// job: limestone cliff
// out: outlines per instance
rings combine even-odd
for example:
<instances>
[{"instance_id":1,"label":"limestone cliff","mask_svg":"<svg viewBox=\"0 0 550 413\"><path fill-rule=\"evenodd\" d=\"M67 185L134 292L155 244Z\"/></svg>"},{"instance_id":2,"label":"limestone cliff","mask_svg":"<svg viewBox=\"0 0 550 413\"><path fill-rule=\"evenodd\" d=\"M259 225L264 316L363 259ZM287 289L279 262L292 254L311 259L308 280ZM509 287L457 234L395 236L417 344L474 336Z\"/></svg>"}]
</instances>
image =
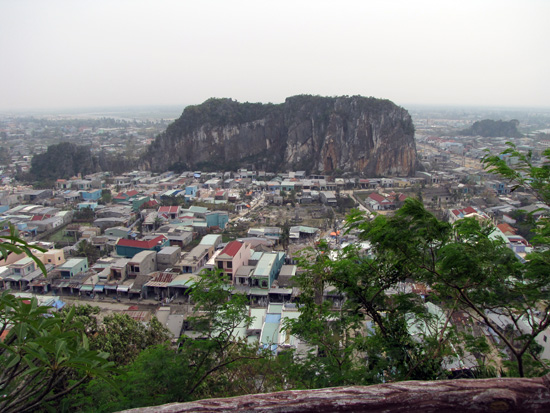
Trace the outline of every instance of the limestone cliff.
<instances>
[{"instance_id":1,"label":"limestone cliff","mask_svg":"<svg viewBox=\"0 0 550 413\"><path fill-rule=\"evenodd\" d=\"M414 173L417 159L412 120L406 110L386 100L356 96L350 97L302 96L288 97L283 104L239 103L230 99L210 99L200 105L186 107L181 117L168 127L165 133L158 136L148 149L142 160L143 167L157 171L172 169L233 169L245 165L252 165L258 169L275 170L293 169L329 173L335 170L361 172L369 176L397 175L406 176Z\"/></svg>"}]
</instances>

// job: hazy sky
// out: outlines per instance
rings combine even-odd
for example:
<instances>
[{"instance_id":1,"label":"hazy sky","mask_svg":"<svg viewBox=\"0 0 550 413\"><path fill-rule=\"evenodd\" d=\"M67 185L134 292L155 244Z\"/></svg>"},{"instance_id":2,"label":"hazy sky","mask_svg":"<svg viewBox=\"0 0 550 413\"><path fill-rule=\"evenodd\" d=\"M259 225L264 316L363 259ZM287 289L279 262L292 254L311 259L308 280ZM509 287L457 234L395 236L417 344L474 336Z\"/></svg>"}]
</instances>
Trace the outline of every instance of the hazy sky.
<instances>
[{"instance_id":1,"label":"hazy sky","mask_svg":"<svg viewBox=\"0 0 550 413\"><path fill-rule=\"evenodd\" d=\"M0 109L89 107L96 106L198 104L210 97L230 97L240 101L282 102L285 97L297 94L340 95L363 95L390 99L399 104L428 104L550 107L550 1L546 0L422 0L295 1L121 0L0 0Z\"/></svg>"}]
</instances>

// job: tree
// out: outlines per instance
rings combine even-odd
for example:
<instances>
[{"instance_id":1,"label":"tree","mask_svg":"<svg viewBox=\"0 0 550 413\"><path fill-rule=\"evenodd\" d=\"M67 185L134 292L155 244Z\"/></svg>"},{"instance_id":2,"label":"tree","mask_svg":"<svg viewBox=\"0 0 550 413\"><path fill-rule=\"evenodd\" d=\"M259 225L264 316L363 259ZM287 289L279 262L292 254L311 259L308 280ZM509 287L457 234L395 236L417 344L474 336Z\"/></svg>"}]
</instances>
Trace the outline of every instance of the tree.
<instances>
[{"instance_id":1,"label":"tree","mask_svg":"<svg viewBox=\"0 0 550 413\"><path fill-rule=\"evenodd\" d=\"M113 364L107 361L108 353L90 350L88 340L83 331L83 326L74 320L74 310L63 317L56 313L50 313L49 308L38 305L36 299L26 300L16 298L7 292L3 292L0 296L0 334L8 333L0 344L0 391L3 396L0 400L0 410L4 412L30 412L35 411L47 403L61 398L71 392L91 377L97 377L108 381L108 374L112 369Z\"/></svg>"},{"instance_id":2,"label":"tree","mask_svg":"<svg viewBox=\"0 0 550 413\"><path fill-rule=\"evenodd\" d=\"M429 284L442 302L454 302L458 307L467 310L472 317L488 326L498 335L516 363L517 374L522 377L526 374L524 363L526 354L539 367L533 372L537 375L544 366L538 357L535 337L550 325L550 307L545 304L540 316L536 316L534 312L550 299L549 293L543 286L548 284L550 271L541 271L531 263L524 265L517 260L513 253L500 239L492 237L493 229L490 225L472 218L460 220L453 225L440 221L425 209L421 203L412 199L407 199L404 206L392 217L379 216L373 222L355 221L361 229L363 237L371 242L376 252L383 251L392 254L392 262L399 264L401 274L411 279ZM507 318L514 327L513 333L502 328L494 318L499 315Z\"/></svg>"},{"instance_id":3,"label":"tree","mask_svg":"<svg viewBox=\"0 0 550 413\"><path fill-rule=\"evenodd\" d=\"M287 249L290 241L290 225L287 219L283 225L281 229L281 235L280 242L283 248L283 249Z\"/></svg>"},{"instance_id":4,"label":"tree","mask_svg":"<svg viewBox=\"0 0 550 413\"><path fill-rule=\"evenodd\" d=\"M307 270L296 277L301 290L299 319L288 323L291 332L317 348L324 355L332 355L322 364L330 369L324 372L325 377L332 377L330 385L351 384L360 377L359 382L393 381L407 378L432 379L443 376L442 360L448 351L450 333L441 327L424 334L421 340L415 339L409 331L407 324L413 321L427 325L431 322L426 309L417 297L397 291L394 295L389 293L390 289L398 290L396 285L406 279L408 274L401 272L401 264L393 260L393 256L377 250L376 258L362 255L356 247L349 247L340 252L330 251L327 244L322 242L317 249L311 249L301 256L300 266ZM335 308L328 302L323 300L323 292L329 286L340 296ZM373 323L370 328L364 329L364 322Z\"/></svg>"},{"instance_id":5,"label":"tree","mask_svg":"<svg viewBox=\"0 0 550 413\"><path fill-rule=\"evenodd\" d=\"M112 194L110 190L108 189L103 189L101 195L101 200L103 204L108 204L112 202Z\"/></svg>"},{"instance_id":6,"label":"tree","mask_svg":"<svg viewBox=\"0 0 550 413\"><path fill-rule=\"evenodd\" d=\"M95 213L93 209L89 207L87 207L78 210L74 212L74 219L80 221L86 221L90 222L94 220L95 218Z\"/></svg>"},{"instance_id":7,"label":"tree","mask_svg":"<svg viewBox=\"0 0 550 413\"><path fill-rule=\"evenodd\" d=\"M239 336L238 330L247 327L252 320L248 313L246 296L242 294L234 294L217 272L206 272L200 275L200 279L192 288L190 293L195 306L194 314L187 319L186 335L181 337L176 348L163 344L148 347L137 355L135 361L129 364L126 370L114 379L120 386L123 397L115 396L112 390L94 381L87 387L86 394L92 395L100 388L110 411L211 397L221 397L231 395L238 391L238 383L232 382L233 372L248 362L262 359L265 355L258 347L247 344L245 339ZM92 397L86 395L83 400L82 395L76 403L89 403L91 407L97 405ZM117 321L113 326L112 335L125 329ZM99 338L100 345L108 344L101 337L101 332ZM113 342L113 354L120 354L116 347Z\"/></svg>"},{"instance_id":8,"label":"tree","mask_svg":"<svg viewBox=\"0 0 550 413\"><path fill-rule=\"evenodd\" d=\"M78 243L77 248L76 255L79 256L86 257L88 261L90 266L99 258L100 254L97 248L92 244L85 239L83 239Z\"/></svg>"},{"instance_id":9,"label":"tree","mask_svg":"<svg viewBox=\"0 0 550 413\"><path fill-rule=\"evenodd\" d=\"M86 334L90 340L90 349L109 351L109 361L115 362L117 366L123 366L132 363L141 352L149 347L164 344L170 340L170 332L154 317L146 324L136 321L126 314L114 313L104 317L98 322L99 307L87 305L77 305L63 311L63 315L74 313L73 317L83 325Z\"/></svg>"}]
</instances>

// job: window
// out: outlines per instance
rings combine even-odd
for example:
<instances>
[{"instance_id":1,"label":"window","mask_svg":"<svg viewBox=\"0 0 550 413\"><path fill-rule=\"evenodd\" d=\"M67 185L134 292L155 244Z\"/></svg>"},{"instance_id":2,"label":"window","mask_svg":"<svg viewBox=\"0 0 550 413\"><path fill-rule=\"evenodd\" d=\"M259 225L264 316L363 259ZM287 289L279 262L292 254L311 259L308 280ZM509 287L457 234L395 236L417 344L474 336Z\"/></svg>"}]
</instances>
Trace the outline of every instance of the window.
<instances>
[{"instance_id":1,"label":"window","mask_svg":"<svg viewBox=\"0 0 550 413\"><path fill-rule=\"evenodd\" d=\"M544 336L543 339L544 342L547 342L547 336Z\"/></svg>"},{"instance_id":2,"label":"window","mask_svg":"<svg viewBox=\"0 0 550 413\"><path fill-rule=\"evenodd\" d=\"M227 267L228 269L232 269L232 261L228 261L227 263Z\"/></svg>"},{"instance_id":3,"label":"window","mask_svg":"<svg viewBox=\"0 0 550 413\"><path fill-rule=\"evenodd\" d=\"M223 269L223 261L218 261L218 269Z\"/></svg>"}]
</instances>

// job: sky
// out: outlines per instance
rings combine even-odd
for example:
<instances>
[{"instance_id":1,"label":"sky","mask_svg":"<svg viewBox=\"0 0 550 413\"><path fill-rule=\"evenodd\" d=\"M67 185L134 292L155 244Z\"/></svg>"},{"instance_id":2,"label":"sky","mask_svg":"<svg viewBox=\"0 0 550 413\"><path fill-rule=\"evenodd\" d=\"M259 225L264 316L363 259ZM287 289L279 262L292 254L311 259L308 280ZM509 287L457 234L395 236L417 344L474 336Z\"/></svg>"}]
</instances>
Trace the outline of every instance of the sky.
<instances>
[{"instance_id":1,"label":"sky","mask_svg":"<svg viewBox=\"0 0 550 413\"><path fill-rule=\"evenodd\" d=\"M229 0L150 0L0 0L0 110L106 107L137 105L181 105L198 104L211 97L227 97L243 102L283 102L286 97L299 94L310 94L327 96L358 95L389 99L403 106L408 104L516 107L550 107L550 0L337 0L251 1Z\"/></svg>"}]
</instances>

